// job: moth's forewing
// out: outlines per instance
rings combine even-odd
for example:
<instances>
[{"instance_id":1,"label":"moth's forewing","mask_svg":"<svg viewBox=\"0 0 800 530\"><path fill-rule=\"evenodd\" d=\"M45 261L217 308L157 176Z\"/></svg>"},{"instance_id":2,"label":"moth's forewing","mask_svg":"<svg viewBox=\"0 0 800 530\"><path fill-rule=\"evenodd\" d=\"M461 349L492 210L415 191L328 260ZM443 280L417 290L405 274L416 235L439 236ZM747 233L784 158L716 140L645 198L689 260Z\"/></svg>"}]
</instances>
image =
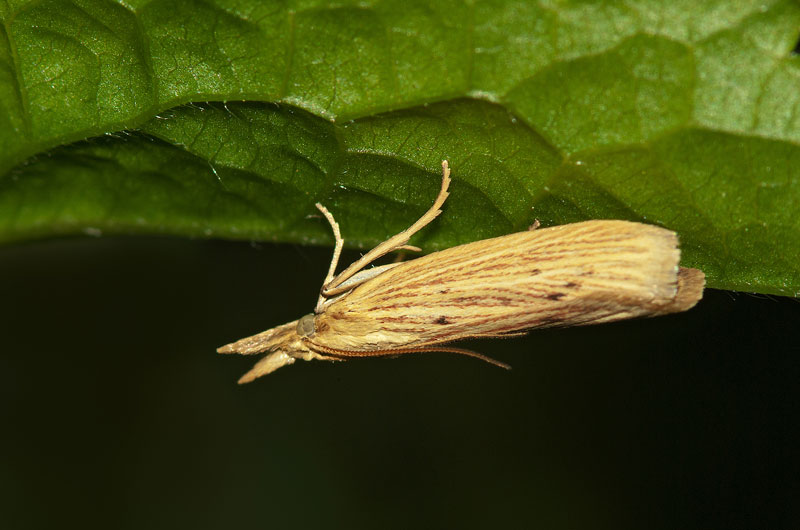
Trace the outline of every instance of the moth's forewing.
<instances>
[{"instance_id":1,"label":"moth's forewing","mask_svg":"<svg viewBox=\"0 0 800 530\"><path fill-rule=\"evenodd\" d=\"M702 295L702 285L698 292L698 276L692 276L689 287L678 297L679 248L676 233L655 226L623 221L598 220L518 233L459 246L406 262L368 280L327 306L317 318L313 343L329 348L360 351L420 346L454 341L463 338L512 332L531 328L591 324L689 309Z\"/></svg>"}]
</instances>

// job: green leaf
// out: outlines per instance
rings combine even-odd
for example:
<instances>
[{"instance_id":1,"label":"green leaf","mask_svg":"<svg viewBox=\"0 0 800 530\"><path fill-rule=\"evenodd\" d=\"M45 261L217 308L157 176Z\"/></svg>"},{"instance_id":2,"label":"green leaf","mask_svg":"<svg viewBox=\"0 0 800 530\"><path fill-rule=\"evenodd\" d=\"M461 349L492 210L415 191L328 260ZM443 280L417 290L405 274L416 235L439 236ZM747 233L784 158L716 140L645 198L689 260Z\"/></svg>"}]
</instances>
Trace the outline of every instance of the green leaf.
<instances>
[{"instance_id":1,"label":"green leaf","mask_svg":"<svg viewBox=\"0 0 800 530\"><path fill-rule=\"evenodd\" d=\"M536 2L402 2L305 3L291 7L246 0L213 3L179 0L114 4L93 0L0 3L0 242L79 233L163 233L190 236L326 243L332 239L312 204L320 200L336 215L348 243L366 247L406 227L431 204L438 188L441 159L450 160L455 182L443 215L414 241L428 251L523 229L536 218L546 225L592 218L624 218L663 225L680 232L684 264L704 269L713 287L792 295L800 294L800 69L793 48L800 32L800 7L794 2Z\"/></svg>"}]
</instances>

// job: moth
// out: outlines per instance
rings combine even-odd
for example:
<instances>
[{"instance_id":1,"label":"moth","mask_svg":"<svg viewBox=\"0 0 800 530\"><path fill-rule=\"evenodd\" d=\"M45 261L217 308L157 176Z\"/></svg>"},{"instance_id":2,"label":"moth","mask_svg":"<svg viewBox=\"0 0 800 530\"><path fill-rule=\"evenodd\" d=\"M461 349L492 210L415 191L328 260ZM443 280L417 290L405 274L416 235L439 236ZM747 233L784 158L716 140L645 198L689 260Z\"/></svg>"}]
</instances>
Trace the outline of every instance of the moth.
<instances>
[{"instance_id":1,"label":"moth","mask_svg":"<svg viewBox=\"0 0 800 530\"><path fill-rule=\"evenodd\" d=\"M680 253L675 232L647 224L617 220L596 220L539 229L537 221L529 231L468 243L411 260L365 268L379 258L395 250L421 250L408 244L409 238L438 216L448 195L450 171L447 161L442 161L442 187L432 207L409 228L378 245L340 273L335 274L344 242L337 221L323 205L315 204L331 226L335 239L334 253L313 314L219 348L217 352L250 355L268 352L238 383L248 383L298 359L340 361L354 358L395 356L408 353L447 352L468 355L508 369L508 365L472 351L450 346L452 342L470 338L515 337L535 328L594 324L631 318L655 316L688 310L701 300L706 278L701 270L679 267Z\"/></svg>"}]
</instances>

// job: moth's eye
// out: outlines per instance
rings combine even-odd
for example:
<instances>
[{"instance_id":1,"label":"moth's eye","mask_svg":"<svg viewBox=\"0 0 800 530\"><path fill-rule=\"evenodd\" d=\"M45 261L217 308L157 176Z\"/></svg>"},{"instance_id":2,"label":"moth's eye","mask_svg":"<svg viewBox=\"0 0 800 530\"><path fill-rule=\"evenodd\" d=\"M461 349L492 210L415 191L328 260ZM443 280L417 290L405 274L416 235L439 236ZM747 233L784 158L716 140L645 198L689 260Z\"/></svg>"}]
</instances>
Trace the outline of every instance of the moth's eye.
<instances>
[{"instance_id":1,"label":"moth's eye","mask_svg":"<svg viewBox=\"0 0 800 530\"><path fill-rule=\"evenodd\" d=\"M315 326L314 322L315 316L314 314L309 314L304 316L298 321L297 328L297 334L301 336L309 336L313 334L315 330Z\"/></svg>"}]
</instances>

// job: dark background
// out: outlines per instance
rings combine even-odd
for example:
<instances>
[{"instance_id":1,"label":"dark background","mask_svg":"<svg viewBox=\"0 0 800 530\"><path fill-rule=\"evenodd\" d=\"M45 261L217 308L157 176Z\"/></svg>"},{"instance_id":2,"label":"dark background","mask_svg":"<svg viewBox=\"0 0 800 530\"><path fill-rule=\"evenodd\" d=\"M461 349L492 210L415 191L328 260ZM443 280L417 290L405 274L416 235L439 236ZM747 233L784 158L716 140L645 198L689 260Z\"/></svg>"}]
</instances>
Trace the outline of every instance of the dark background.
<instances>
[{"instance_id":1,"label":"dark background","mask_svg":"<svg viewBox=\"0 0 800 530\"><path fill-rule=\"evenodd\" d=\"M474 342L468 346L513 364L510 373L473 359L441 354L333 363L301 361L242 388L235 381L255 360L215 354L215 347L310 313L329 260L330 249L154 238L82 238L35 243L0 249L0 422L0 525L4 528L239 528L247 526L326 528L800 528L800 440L794 430L800 413L800 354L796 333L800 319L800 303L793 300L709 290L699 306L686 314L593 327L535 332L523 339Z\"/></svg>"}]
</instances>

